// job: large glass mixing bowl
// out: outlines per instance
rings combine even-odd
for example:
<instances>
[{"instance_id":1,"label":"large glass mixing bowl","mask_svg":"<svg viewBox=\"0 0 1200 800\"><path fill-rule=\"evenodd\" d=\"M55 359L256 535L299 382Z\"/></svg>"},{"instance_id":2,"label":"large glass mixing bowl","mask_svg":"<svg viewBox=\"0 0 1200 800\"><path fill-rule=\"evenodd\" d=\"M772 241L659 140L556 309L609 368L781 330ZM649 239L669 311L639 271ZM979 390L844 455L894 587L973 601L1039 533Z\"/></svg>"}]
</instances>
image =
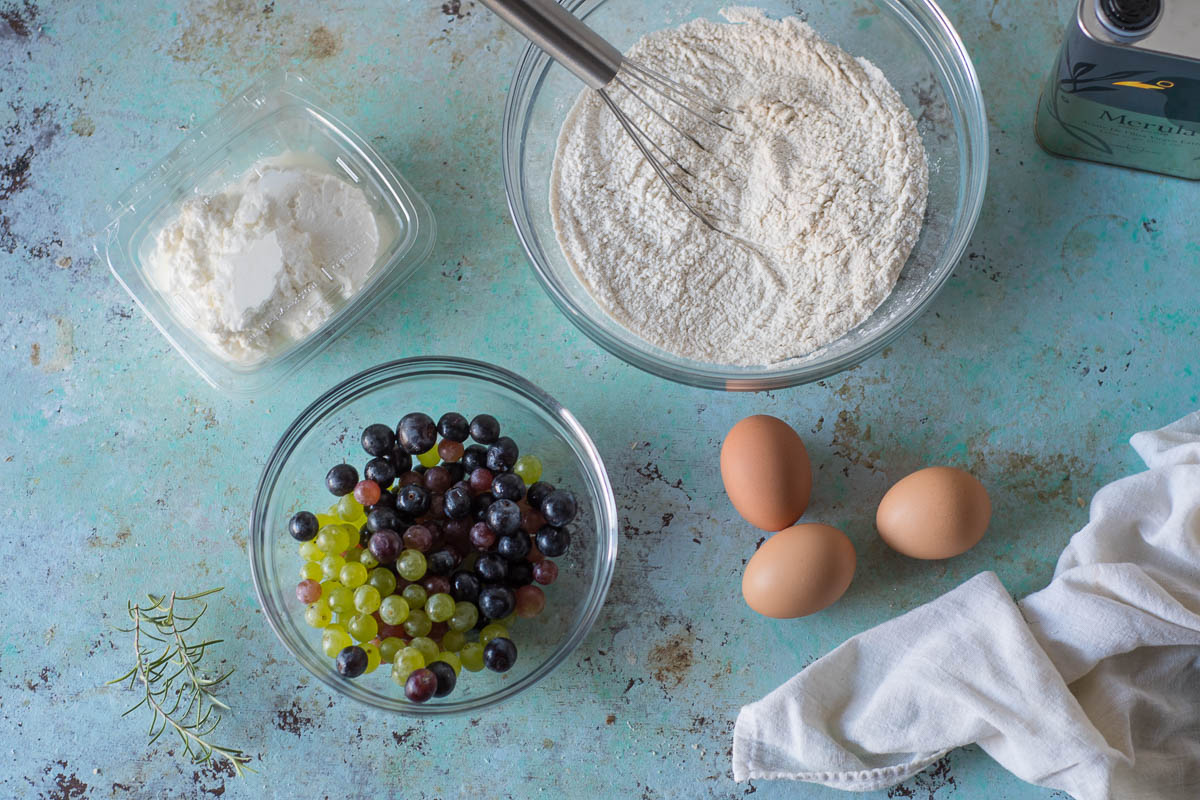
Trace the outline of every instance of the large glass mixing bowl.
<instances>
[{"instance_id":1,"label":"large glass mixing bowl","mask_svg":"<svg viewBox=\"0 0 1200 800\"><path fill-rule=\"evenodd\" d=\"M502 134L503 172L510 209L521 241L542 284L563 313L588 336L624 361L654 374L690 385L727 390L763 390L812 382L853 366L891 343L928 307L964 252L982 206L988 164L987 123L979 84L967 50L942 11L931 0L754 0L771 17L802 15L819 34L856 56L866 57L884 72L915 116L926 148L930 170L929 196L923 231L891 295L866 321L821 349L777 367L741 367L687 360L655 347L620 325L593 299L565 259L555 237L548 199L556 142L563 121L582 88L579 80L531 45L518 62L504 111ZM699 17L719 20L719 9L734 4L727 0L576 0L567 4L599 33L623 51L645 34Z\"/></svg>"}]
</instances>

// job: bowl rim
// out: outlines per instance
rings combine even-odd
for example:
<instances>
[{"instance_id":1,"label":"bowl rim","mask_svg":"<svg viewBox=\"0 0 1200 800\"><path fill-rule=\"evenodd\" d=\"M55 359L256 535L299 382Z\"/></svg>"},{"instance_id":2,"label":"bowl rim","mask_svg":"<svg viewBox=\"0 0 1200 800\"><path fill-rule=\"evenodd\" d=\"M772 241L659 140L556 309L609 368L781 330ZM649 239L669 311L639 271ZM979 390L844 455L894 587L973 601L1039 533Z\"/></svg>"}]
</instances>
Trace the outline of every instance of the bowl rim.
<instances>
[{"instance_id":1,"label":"bowl rim","mask_svg":"<svg viewBox=\"0 0 1200 800\"><path fill-rule=\"evenodd\" d=\"M255 491L251 520L249 555L255 596L272 631L300 666L338 693L374 708L417 718L466 713L492 707L537 684L567 659L584 640L600 615L614 576L619 538L617 509L612 485L600 453L586 431L570 411L532 382L509 370L477 360L447 356L417 356L382 363L351 376L327 390L297 415L277 442L265 464ZM528 674L492 693L460 701L434 705L421 705L397 697L395 703L379 703L363 688L335 676L332 670L317 670L310 666L281 624L282 615L267 591L272 578L267 572L264 555L270 533L267 529L267 508L283 468L296 445L330 412L381 386L416 376L456 377L487 381L531 401L570 433L572 447L586 456L581 465L601 494L601 507L595 510L595 524L600 540L596 549L598 571L591 583L587 600L567 636L561 640L552 654Z\"/></svg>"},{"instance_id":2,"label":"bowl rim","mask_svg":"<svg viewBox=\"0 0 1200 800\"><path fill-rule=\"evenodd\" d=\"M519 59L507 91L501 126L501 164L508 207L519 239L534 273L556 306L582 332L608 352L638 369L685 385L731 391L756 391L785 388L817 381L857 365L896 341L930 306L952 274L966 250L982 209L990 161L988 124L981 85L967 48L944 12L933 0L874 0L901 16L911 16L921 25L912 31L926 46L930 60L941 73L937 76L948 96L954 97L965 132L958 140L963 168L959 176L960 193L963 198L961 221L945 245L937 262L937 274L926 290L886 328L842 354L788 369L772 369L694 362L684 365L661 358L648 343L630 344L615 335L574 304L558 278L541 257L542 248L527 214L523 189L525 138L528 128L530 103L520 103L531 80L535 97L553 62L535 45L529 43ZM567 0L566 5L577 15L583 5L595 4L580 15L582 19L612 0ZM940 37L939 48L930 46L933 35ZM942 60L943 51L952 56L948 62Z\"/></svg>"}]
</instances>

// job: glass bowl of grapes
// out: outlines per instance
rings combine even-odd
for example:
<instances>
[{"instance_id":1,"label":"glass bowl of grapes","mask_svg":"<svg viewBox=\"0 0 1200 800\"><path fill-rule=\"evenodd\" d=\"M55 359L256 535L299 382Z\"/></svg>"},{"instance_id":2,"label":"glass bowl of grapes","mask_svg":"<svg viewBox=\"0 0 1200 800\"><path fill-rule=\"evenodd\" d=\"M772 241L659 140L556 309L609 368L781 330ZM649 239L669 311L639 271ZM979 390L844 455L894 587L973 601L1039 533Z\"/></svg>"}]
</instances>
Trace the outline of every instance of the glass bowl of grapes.
<instances>
[{"instance_id":1,"label":"glass bowl of grapes","mask_svg":"<svg viewBox=\"0 0 1200 800\"><path fill-rule=\"evenodd\" d=\"M599 614L613 574L617 548L617 513L611 485L597 449L571 412L519 375L478 361L445 357L420 357L381 364L340 383L316 400L287 428L266 463L254 500L250 554L256 594L271 628L303 667L336 691L373 707L418 716L474 711L495 705L533 686L559 665L583 640Z\"/></svg>"}]
</instances>

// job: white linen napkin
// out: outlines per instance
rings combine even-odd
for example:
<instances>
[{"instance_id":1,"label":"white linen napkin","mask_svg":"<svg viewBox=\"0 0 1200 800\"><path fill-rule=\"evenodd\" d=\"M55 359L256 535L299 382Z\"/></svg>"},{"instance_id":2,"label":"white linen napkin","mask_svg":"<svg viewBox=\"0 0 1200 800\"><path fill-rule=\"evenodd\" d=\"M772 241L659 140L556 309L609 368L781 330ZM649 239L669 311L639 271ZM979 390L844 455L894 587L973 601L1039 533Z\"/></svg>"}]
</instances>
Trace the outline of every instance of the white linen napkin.
<instances>
[{"instance_id":1,"label":"white linen napkin","mask_svg":"<svg viewBox=\"0 0 1200 800\"><path fill-rule=\"evenodd\" d=\"M1048 586L1015 604L993 572L983 572L936 600L848 640L764 698L741 709L734 729L733 770L735 780L794 778L852 791L881 790L912 776L954 748L976 742L1005 768L1026 781L1065 791L1079 800L1133 799L1196 800L1200 797L1200 415L1199 411L1163 429L1134 435L1131 443L1150 469L1106 486L1093 497L1089 523L1071 539Z\"/></svg>"}]
</instances>

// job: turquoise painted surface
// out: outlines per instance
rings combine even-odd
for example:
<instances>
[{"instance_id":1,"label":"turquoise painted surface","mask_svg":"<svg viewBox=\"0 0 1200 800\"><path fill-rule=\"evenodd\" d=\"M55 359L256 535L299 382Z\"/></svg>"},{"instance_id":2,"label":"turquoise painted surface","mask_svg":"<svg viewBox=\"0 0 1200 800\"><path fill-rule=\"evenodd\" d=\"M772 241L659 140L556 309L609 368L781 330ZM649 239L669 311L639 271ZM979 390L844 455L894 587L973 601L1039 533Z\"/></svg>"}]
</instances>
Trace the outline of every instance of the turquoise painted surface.
<instances>
[{"instance_id":1,"label":"turquoise painted surface","mask_svg":"<svg viewBox=\"0 0 1200 800\"><path fill-rule=\"evenodd\" d=\"M782 782L735 786L729 775L730 730L736 711L851 635L934 597L982 569L995 569L1016 597L1043 586L1094 489L1137 466L1126 438L1197 407L1197 266L1192 183L1048 157L1033 143L1031 114L1071 2L946 3L975 58L988 103L994 148L987 204L968 254L934 306L895 347L855 369L815 385L752 396L691 390L646 376L601 352L557 313L525 265L505 209L498 155L498 123L507 80L522 44L472 2L285 3L232 0L102 3L0 1L0 337L1 479L9 500L0 511L5 571L0 601L0 795L8 797L355 797L402 796L841 797L839 793ZM611 470L624 523L616 579L604 614L582 648L534 693L478 718L413 723L340 703L292 665L256 610L244 549L253 483L274 440L302 407L331 384L382 359L428 353L474 354L526 374L564 402L590 430ZM440 245L419 275L267 401L233 402L210 391L171 350L90 252L106 202L259 71L283 64L299 66L424 194L439 217ZM796 622L773 622L748 614L738 594L741 568L758 538L723 500L715 458L720 437L737 419L754 411L780 415L805 433L819 487L809 517L843 526L859 551L860 571L847 597L823 614ZM225 695L235 710L222 731L253 754L257 774L245 782L173 759L171 742L146 750L141 722L117 719L132 696L102 683L125 670L124 639L112 633L127 600L149 591L227 586L207 621L228 636L224 654L239 669ZM945 565L910 562L887 551L872 533L873 507L888 485L915 467L936 461L967 465L989 485L996 508L991 535L974 551ZM1023 800L1054 795L1015 780L974 747L878 798ZM633 420L623 411L634 398L643 411Z\"/></svg>"}]
</instances>

